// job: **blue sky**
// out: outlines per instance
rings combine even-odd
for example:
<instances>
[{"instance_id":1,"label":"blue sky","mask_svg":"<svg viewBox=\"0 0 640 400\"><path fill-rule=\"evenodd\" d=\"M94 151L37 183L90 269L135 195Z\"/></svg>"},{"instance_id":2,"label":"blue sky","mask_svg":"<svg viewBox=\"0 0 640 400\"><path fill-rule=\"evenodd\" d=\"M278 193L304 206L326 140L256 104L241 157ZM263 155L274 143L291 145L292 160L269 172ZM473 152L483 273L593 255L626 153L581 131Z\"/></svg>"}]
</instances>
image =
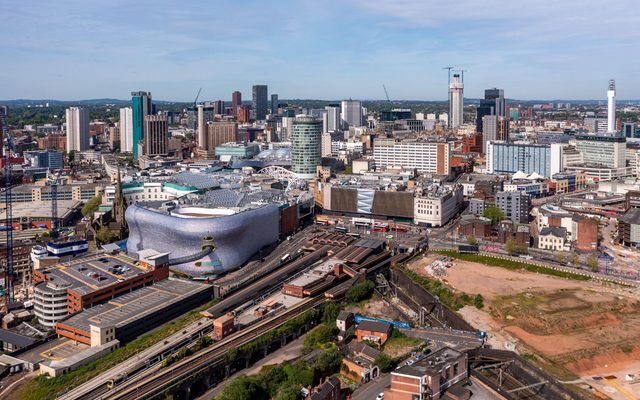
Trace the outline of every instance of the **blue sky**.
<instances>
[{"instance_id":1,"label":"blue sky","mask_svg":"<svg viewBox=\"0 0 640 400\"><path fill-rule=\"evenodd\" d=\"M29 98L80 99L109 97L126 99L132 90L149 90L157 100L191 101L200 86L203 100L229 99L232 90L240 90L246 100L251 96L251 84L269 84L269 91L283 98L338 99L342 98L383 99L385 83L392 99L445 100L447 72L441 67L450 65L469 70L465 73L466 97L481 97L483 89L496 86L504 88L506 97L524 99L606 99L607 79L616 78L619 99L640 99L640 6L636 0L462 0L452 1L430 0L210 1L32 0L0 0L3 16L0 25L1 99Z\"/></svg>"}]
</instances>

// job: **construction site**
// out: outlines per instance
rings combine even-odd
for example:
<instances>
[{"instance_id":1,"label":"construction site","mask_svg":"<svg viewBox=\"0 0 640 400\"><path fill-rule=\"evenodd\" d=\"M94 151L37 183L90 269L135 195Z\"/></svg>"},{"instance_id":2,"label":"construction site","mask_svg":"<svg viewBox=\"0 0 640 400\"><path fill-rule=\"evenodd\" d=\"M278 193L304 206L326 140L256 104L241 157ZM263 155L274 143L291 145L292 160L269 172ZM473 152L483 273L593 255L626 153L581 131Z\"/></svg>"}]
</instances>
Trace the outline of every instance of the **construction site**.
<instances>
[{"instance_id":1,"label":"construction site","mask_svg":"<svg viewBox=\"0 0 640 400\"><path fill-rule=\"evenodd\" d=\"M520 270L510 270L467 261L445 258L437 254L431 254L408 265L408 269L419 275L438 280L457 292L483 295L484 307L465 306L457 312L473 326L488 333L487 342L493 349L514 351L561 381L573 385L577 390L600 398L627 399L640 399L640 386L636 377L640 370L640 341L636 333L640 325L640 305L637 290L595 280L578 281Z\"/></svg>"}]
</instances>

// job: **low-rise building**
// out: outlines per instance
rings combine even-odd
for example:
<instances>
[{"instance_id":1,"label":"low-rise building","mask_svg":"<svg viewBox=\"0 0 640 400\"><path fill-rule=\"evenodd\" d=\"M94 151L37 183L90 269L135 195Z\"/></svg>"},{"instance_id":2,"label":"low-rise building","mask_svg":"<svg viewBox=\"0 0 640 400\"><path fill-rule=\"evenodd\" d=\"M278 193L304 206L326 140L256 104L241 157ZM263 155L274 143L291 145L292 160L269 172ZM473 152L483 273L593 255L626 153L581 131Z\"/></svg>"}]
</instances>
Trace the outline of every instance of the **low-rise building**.
<instances>
[{"instance_id":1,"label":"low-rise building","mask_svg":"<svg viewBox=\"0 0 640 400\"><path fill-rule=\"evenodd\" d=\"M324 382L309 392L305 398L305 400L341 400L341 389L340 380L336 376L332 376L327 378Z\"/></svg>"},{"instance_id":2,"label":"low-rise building","mask_svg":"<svg viewBox=\"0 0 640 400\"><path fill-rule=\"evenodd\" d=\"M562 228L552 227L546 227L541 230L538 236L538 248L541 249L557 251L561 251L565 250L565 245L567 234L566 229Z\"/></svg>"},{"instance_id":3,"label":"low-rise building","mask_svg":"<svg viewBox=\"0 0 640 400\"><path fill-rule=\"evenodd\" d=\"M640 243L640 208L630 208L623 216L618 219L618 237L624 245L637 247Z\"/></svg>"},{"instance_id":4,"label":"low-rise building","mask_svg":"<svg viewBox=\"0 0 640 400\"><path fill-rule=\"evenodd\" d=\"M438 400L442 398L445 391L457 383L466 381L468 375L467 354L448 347L444 347L421 360L410 365L406 365L396 370L391 373L391 386L384 391L384 400L402 400L425 399Z\"/></svg>"},{"instance_id":5,"label":"low-rise building","mask_svg":"<svg viewBox=\"0 0 640 400\"><path fill-rule=\"evenodd\" d=\"M235 331L235 318L233 314L227 314L218 318L213 321L213 328L214 338L218 339L222 339Z\"/></svg>"},{"instance_id":6,"label":"low-rise building","mask_svg":"<svg viewBox=\"0 0 640 400\"><path fill-rule=\"evenodd\" d=\"M342 361L341 374L346 377L355 381L365 383L379 376L380 372L378 367L375 363L376 359L380 356L380 352L364 343L359 343L355 341L351 341L347 346L344 346L341 350L343 357Z\"/></svg>"},{"instance_id":7,"label":"low-rise building","mask_svg":"<svg viewBox=\"0 0 640 400\"><path fill-rule=\"evenodd\" d=\"M459 211L462 205L463 199L463 189L461 185L448 186L434 185L426 188L416 190L416 195L414 199L414 223L420 225L425 225L431 227L436 227L444 225L450 221Z\"/></svg>"},{"instance_id":8,"label":"low-rise building","mask_svg":"<svg viewBox=\"0 0 640 400\"><path fill-rule=\"evenodd\" d=\"M358 342L367 341L373 342L379 345L384 344L389 337L394 327L389 323L367 320L363 320L358 324L355 332Z\"/></svg>"}]
</instances>

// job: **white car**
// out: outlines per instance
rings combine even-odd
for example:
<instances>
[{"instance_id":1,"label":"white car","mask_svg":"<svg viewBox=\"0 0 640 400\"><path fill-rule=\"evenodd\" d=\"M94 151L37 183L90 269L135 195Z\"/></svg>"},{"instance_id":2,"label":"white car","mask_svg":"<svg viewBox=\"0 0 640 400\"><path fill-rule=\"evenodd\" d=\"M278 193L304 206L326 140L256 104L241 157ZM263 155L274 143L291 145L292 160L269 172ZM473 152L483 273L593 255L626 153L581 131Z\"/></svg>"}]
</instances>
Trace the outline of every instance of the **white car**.
<instances>
[{"instance_id":1,"label":"white car","mask_svg":"<svg viewBox=\"0 0 640 400\"><path fill-rule=\"evenodd\" d=\"M383 400L384 398L384 394L382 391L376 398L376 400Z\"/></svg>"}]
</instances>

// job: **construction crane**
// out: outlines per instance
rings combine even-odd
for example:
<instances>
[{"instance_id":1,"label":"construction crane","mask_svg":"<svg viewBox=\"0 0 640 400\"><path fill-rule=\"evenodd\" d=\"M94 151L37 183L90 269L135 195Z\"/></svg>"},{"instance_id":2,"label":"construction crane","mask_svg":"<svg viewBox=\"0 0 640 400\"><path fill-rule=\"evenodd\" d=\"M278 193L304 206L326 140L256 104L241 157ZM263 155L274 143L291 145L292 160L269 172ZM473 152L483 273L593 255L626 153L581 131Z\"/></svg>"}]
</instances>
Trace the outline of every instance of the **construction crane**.
<instances>
[{"instance_id":1,"label":"construction crane","mask_svg":"<svg viewBox=\"0 0 640 400\"><path fill-rule=\"evenodd\" d=\"M197 102L201 92L202 88L199 88L199 89L197 93L196 97L193 104L193 109L195 110L197 107Z\"/></svg>"},{"instance_id":2,"label":"construction crane","mask_svg":"<svg viewBox=\"0 0 640 400\"><path fill-rule=\"evenodd\" d=\"M4 154L5 202L5 226L4 226L6 242L5 277L3 292L4 296L4 305L6 306L13 303L14 297L14 292L13 281L14 277L13 243L13 229L12 206L12 188L11 159L10 154L13 148L12 143L6 123L6 116L4 112L0 112L0 125L2 128L2 134L6 141L6 146L4 146Z\"/></svg>"},{"instance_id":3,"label":"construction crane","mask_svg":"<svg viewBox=\"0 0 640 400\"><path fill-rule=\"evenodd\" d=\"M448 71L448 84L452 83L451 82L451 70L455 68L452 66L448 66L446 67L441 68L443 69L447 69Z\"/></svg>"},{"instance_id":4,"label":"construction crane","mask_svg":"<svg viewBox=\"0 0 640 400\"><path fill-rule=\"evenodd\" d=\"M390 103L391 103L385 84L382 85L386 96L387 101Z\"/></svg>"}]
</instances>

